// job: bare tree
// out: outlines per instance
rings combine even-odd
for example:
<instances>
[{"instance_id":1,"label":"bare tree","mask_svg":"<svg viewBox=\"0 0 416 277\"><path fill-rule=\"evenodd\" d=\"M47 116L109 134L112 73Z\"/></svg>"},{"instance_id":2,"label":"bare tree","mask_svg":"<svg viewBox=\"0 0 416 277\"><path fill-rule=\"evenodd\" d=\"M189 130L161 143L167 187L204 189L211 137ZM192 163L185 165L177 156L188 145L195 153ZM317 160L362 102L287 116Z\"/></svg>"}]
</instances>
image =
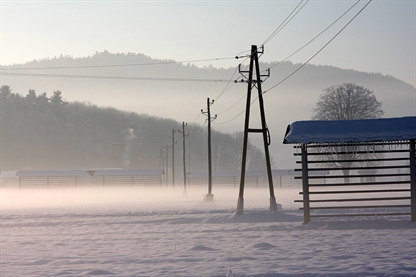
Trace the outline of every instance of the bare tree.
<instances>
[{"instance_id":1,"label":"bare tree","mask_svg":"<svg viewBox=\"0 0 416 277\"><path fill-rule=\"evenodd\" d=\"M379 118L385 113L381 108L381 102L378 102L373 92L361 86L359 86L353 83L345 83L342 85L336 86L332 86L324 90L324 93L320 95L316 107L313 111L312 119L317 120L342 120L365 119L370 119ZM349 169L358 157L357 151L366 146L337 145L333 145L330 150L334 154L328 155L324 155L325 159L335 161L330 165L333 167L338 167L342 168L344 176L349 176ZM346 177L343 181L348 182L348 178ZM368 157L367 155L375 155L373 154L364 154Z\"/></svg>"},{"instance_id":2,"label":"bare tree","mask_svg":"<svg viewBox=\"0 0 416 277\"><path fill-rule=\"evenodd\" d=\"M342 85L336 86L332 86L324 90L324 93L320 95L315 109L313 109L313 114L312 119L321 120L341 120L364 119L380 118L385 112L381 109L382 103L378 102L373 92L361 86L359 86L353 83L345 83Z\"/></svg>"}]
</instances>

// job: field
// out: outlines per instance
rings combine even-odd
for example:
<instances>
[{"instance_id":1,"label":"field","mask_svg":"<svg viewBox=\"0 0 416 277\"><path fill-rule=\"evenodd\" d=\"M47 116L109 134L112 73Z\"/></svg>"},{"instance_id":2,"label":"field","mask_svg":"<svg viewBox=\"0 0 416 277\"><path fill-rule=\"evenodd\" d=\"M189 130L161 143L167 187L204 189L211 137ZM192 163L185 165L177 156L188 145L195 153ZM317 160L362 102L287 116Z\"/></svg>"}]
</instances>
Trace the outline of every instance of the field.
<instances>
[{"instance_id":1,"label":"field","mask_svg":"<svg viewBox=\"0 0 416 277\"><path fill-rule=\"evenodd\" d=\"M245 214L235 215L238 192L236 188L214 188L215 203L203 202L205 188L197 186L189 188L185 197L182 188L139 188L49 189L1 189L0 276L188 276L416 276L416 224L410 222L410 216L314 219L310 224L303 224L303 215L294 199L299 199L300 188L275 188L277 202L283 206L275 214L268 211L268 189L252 188L245 191Z\"/></svg>"}]
</instances>

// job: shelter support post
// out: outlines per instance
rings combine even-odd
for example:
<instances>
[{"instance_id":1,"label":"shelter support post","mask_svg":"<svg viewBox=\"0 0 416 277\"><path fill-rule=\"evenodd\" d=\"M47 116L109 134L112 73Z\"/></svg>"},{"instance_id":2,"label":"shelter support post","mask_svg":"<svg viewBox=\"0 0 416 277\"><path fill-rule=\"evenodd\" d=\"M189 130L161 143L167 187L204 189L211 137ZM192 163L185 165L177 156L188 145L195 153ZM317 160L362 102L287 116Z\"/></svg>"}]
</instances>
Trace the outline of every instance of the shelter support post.
<instances>
[{"instance_id":1,"label":"shelter support post","mask_svg":"<svg viewBox=\"0 0 416 277\"><path fill-rule=\"evenodd\" d=\"M308 166L307 149L307 145L302 143L301 148L301 152L302 172L302 177L303 197L303 202L304 220L304 224L306 224L310 222L310 212L309 191L309 185Z\"/></svg>"},{"instance_id":2,"label":"shelter support post","mask_svg":"<svg viewBox=\"0 0 416 277\"><path fill-rule=\"evenodd\" d=\"M411 199L411 222L416 222L416 151L415 142L416 140L412 139L414 140L410 140L410 179Z\"/></svg>"}]
</instances>

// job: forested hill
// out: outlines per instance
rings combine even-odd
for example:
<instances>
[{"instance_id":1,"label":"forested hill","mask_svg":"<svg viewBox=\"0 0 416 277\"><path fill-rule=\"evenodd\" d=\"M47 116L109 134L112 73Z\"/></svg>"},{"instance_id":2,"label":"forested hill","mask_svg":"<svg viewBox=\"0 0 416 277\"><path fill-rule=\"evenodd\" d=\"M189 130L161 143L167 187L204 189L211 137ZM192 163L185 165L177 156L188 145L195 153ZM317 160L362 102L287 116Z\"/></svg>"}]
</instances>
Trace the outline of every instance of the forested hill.
<instances>
[{"instance_id":1,"label":"forested hill","mask_svg":"<svg viewBox=\"0 0 416 277\"><path fill-rule=\"evenodd\" d=\"M247 61L240 59L235 61L235 67L227 68L215 68L215 61L211 61L214 66L205 66L199 63L192 64L176 62L169 60L156 60L142 54L98 52L89 57L75 58L63 56L28 62L24 64L2 67L0 80L2 85L7 85L24 97L30 89L35 89L38 94L46 93L48 98L52 96L53 91L61 90L66 102L92 103L100 107L112 107L119 110L151 115L146 118L151 121L152 116L171 119L177 125L166 129L179 128L178 122L194 123L195 127L204 125L206 117L201 115L200 110L206 109L206 98L215 99L215 103L211 108L212 115L218 114L218 118L213 123L213 130L231 134L243 131L245 103L244 98L247 91L247 83L233 82L243 78L238 71L238 63L243 63L242 69L246 69ZM311 119L311 111L315 106L320 94L328 87L345 83L354 83L373 91L376 98L382 105L385 117L398 117L416 114L416 88L394 77L376 73L362 72L350 69L343 69L331 66L308 64L297 71L301 65L287 61L279 63L262 63L267 52L260 59L260 70L271 68L269 77L262 84L268 126L272 140L271 153L278 168L291 168L295 166L292 155L293 150L281 143L288 124L295 121ZM259 113L254 109L251 113L250 125L253 129L259 126ZM252 143L262 148L262 139L254 134L250 136ZM191 162L205 162L206 158L202 154L202 158ZM121 139L117 137L111 137L111 143ZM164 130L163 136L167 137L169 130ZM257 109L259 104L254 103L251 107ZM122 130L118 130L118 134L125 132L126 126ZM68 109L75 104L68 104ZM297 72L286 80L293 72ZM157 144L168 143L164 141Z\"/></svg>"},{"instance_id":2,"label":"forested hill","mask_svg":"<svg viewBox=\"0 0 416 277\"><path fill-rule=\"evenodd\" d=\"M171 146L172 130L175 130L175 171L180 179L183 171L182 162L182 138L177 129L182 129L182 122L131 112L120 111L114 108L99 106L77 102L66 102L64 94L57 90L53 92L51 98L45 93L38 94L35 90L30 90L26 95L14 91L10 86L2 86L0 96L1 135L0 140L1 166L0 171L9 170L110 168L114 167L150 169L149 168L163 168L162 156L166 158L166 146ZM213 131L212 138L214 142L212 152L214 170L237 170L240 166L241 143L242 137L238 134L225 134ZM188 170L207 170L207 132L205 127L189 124L186 128L187 137L186 144ZM250 145L249 158L249 167L253 169L260 168L264 162L262 152L257 148ZM172 148L168 148L168 159L169 169L172 165Z\"/></svg>"},{"instance_id":3,"label":"forested hill","mask_svg":"<svg viewBox=\"0 0 416 277\"><path fill-rule=\"evenodd\" d=\"M51 92L58 89L62 91L68 101L87 101L100 106L111 106L119 109L151 114L180 121L189 121L194 119L196 114L204 105L206 97L216 98L223 94L215 106L219 109L213 112L220 112L228 108L236 102L246 90L245 84L233 84L234 80L243 78L234 67L226 68L218 68L211 66L198 67L192 64L165 60L153 59L143 54L135 53L111 53L104 51L87 57L75 58L64 56L43 59L10 66L2 66L1 77L1 85L9 85L16 91L24 93L33 88L40 92ZM414 87L392 76L387 76L380 73L362 72L350 69L343 69L331 66L308 64L284 81L279 83L302 66L288 61L282 62L262 63L260 58L260 70L271 68L269 76L261 87L267 91L267 102L275 102L282 103L280 110L284 112L300 114L307 110L307 114L302 114L303 119L310 118L310 110L322 91L330 86L346 83L355 83L373 91L378 100L382 102L385 116L400 116L415 112ZM248 63L243 58L235 61L236 67L241 61L243 70ZM232 118L238 111L223 116L224 121ZM287 109L295 101L300 110ZM223 91L227 81L231 81L230 87ZM176 110L174 105L182 107ZM199 107L191 108L198 103ZM242 100L241 107L245 106Z\"/></svg>"},{"instance_id":4,"label":"forested hill","mask_svg":"<svg viewBox=\"0 0 416 277\"><path fill-rule=\"evenodd\" d=\"M153 59L143 54L135 53L111 53L104 51L87 57L75 58L64 56L31 61L27 63L1 67L1 85L9 85L16 91L24 93L33 88L40 92L51 92L58 89L62 91L68 101L87 101L100 106L111 106L119 109L150 114L166 118L171 118L181 121L189 121L194 119L196 114L204 105L206 97L217 98L221 93L222 96L213 108L220 112L227 109L239 99L246 90L245 84L233 84L234 80L243 78L234 67L226 68L218 68L211 66L198 67L192 64L165 60ZM271 68L270 75L261 87L267 91L267 102L283 103L279 107L280 111L287 114L296 113L296 119L309 119L311 109L322 91L330 86L346 83L355 83L373 91L378 100L382 102L386 117L407 115L415 112L414 87L396 78L378 73L361 72L350 69L343 69L331 66L308 64L284 81L279 83L302 66L289 61L265 63L260 59L260 70ZM236 115L239 111L232 111L223 116L224 122ZM235 61L236 66L241 62L244 70L247 63L243 58ZM287 108L295 102L299 109ZM223 91L227 81L231 81L230 87ZM174 105L182 107L176 110ZM200 105L192 110L195 104ZM242 100L241 107L245 106Z\"/></svg>"}]
</instances>

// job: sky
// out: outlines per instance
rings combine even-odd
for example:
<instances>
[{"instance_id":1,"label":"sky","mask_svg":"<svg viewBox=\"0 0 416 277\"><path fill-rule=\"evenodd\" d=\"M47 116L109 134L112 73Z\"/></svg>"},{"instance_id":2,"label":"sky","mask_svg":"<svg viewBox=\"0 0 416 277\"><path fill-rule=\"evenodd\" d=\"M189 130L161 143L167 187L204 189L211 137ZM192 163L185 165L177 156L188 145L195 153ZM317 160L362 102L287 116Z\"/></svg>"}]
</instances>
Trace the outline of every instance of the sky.
<instances>
[{"instance_id":1,"label":"sky","mask_svg":"<svg viewBox=\"0 0 416 277\"><path fill-rule=\"evenodd\" d=\"M156 59L171 59L177 61L191 61L205 59L221 59L208 62L216 67L226 67L235 66L240 62L232 58L241 53L245 55L252 45L265 45L262 62L281 61L304 45L327 27L357 1L297 1L111 1L46 1L13 1L1 0L1 36L0 65L7 65L23 63L37 59L66 55L74 57L86 57L105 50L114 53L141 53ZM392 1L373 0L352 22L313 59L309 63L391 75L415 86L416 80L416 0ZM348 13L330 28L301 51L290 58L291 62L302 63L310 58L336 35L358 12L368 1L361 1ZM302 8L290 22L268 41L266 41L298 5ZM197 62L196 66L204 66L208 63Z\"/></svg>"}]
</instances>

